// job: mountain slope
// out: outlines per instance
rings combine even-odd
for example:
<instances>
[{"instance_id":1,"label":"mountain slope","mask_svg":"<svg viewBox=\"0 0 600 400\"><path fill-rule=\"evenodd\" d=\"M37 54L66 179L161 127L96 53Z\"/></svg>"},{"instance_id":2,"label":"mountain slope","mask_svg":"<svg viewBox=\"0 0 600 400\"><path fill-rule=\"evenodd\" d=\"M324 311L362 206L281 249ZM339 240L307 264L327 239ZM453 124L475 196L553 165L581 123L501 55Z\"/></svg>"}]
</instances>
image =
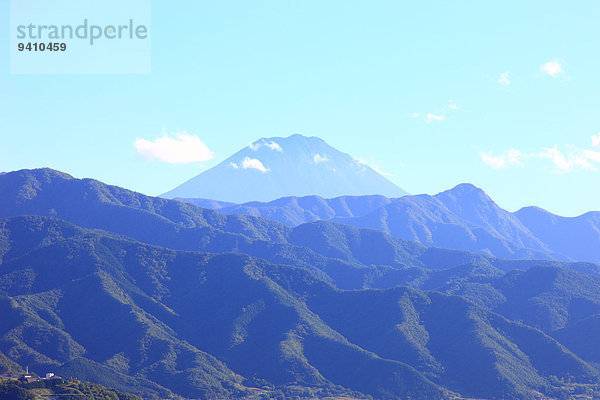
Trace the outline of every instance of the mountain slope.
<instances>
[{"instance_id":1,"label":"mountain slope","mask_svg":"<svg viewBox=\"0 0 600 400\"><path fill-rule=\"evenodd\" d=\"M463 296L512 320L519 321L548 333L553 332L578 323L583 320L600 313L600 274L593 275L555 266L533 266L525 271L515 270L505 273L485 267L462 266L442 271L435 271L418 287Z\"/></svg>"},{"instance_id":2,"label":"mountain slope","mask_svg":"<svg viewBox=\"0 0 600 400\"><path fill-rule=\"evenodd\" d=\"M238 214L255 216L269 219L283 223L289 226L296 226L308 222L320 220L330 220L337 217L345 218L362 216L390 203L392 199L379 195L351 196L344 196L328 199L313 195L301 197L285 197L269 202L261 202L255 201L239 204L202 199L188 198L175 198L178 200L206 208L213 209L228 215Z\"/></svg>"},{"instance_id":3,"label":"mountain slope","mask_svg":"<svg viewBox=\"0 0 600 400\"><path fill-rule=\"evenodd\" d=\"M44 168L33 170L22 170L9 173L0 177L0 216L5 217L30 214L54 216L71 221L80 226L99 228L132 236L144 236L138 240L152 240L160 232L179 231L189 229L206 229L230 232L234 231L251 239L261 239L278 242L287 227L278 223L245 216L226 216L220 213L179 202L148 196L115 186L107 185L94 179L76 179L69 175L59 171Z\"/></svg>"},{"instance_id":4,"label":"mountain slope","mask_svg":"<svg viewBox=\"0 0 600 400\"><path fill-rule=\"evenodd\" d=\"M66 174L47 169L17 171L0 177L0 217L31 214L58 217L87 228L101 229L130 237L142 242L180 250L207 251L215 253L230 252L244 253L280 264L288 264L305 268L339 288L351 289L371 287L391 287L405 283L409 274L406 267L420 267L428 269L442 269L468 264L495 266L503 270L526 269L533 265L563 265L557 262L535 261L505 261L467 252L425 247L417 243L394 238L382 232L322 221L306 224L293 228L262 218L234 215L229 216L176 201L150 197L89 179L75 179ZM0 238L0 244L10 245L10 241ZM27 243L22 251L25 251L36 243ZM10 251L17 252L22 250L10 246Z\"/></svg>"},{"instance_id":5,"label":"mountain slope","mask_svg":"<svg viewBox=\"0 0 600 400\"><path fill-rule=\"evenodd\" d=\"M42 398L52 398L61 399L74 397L87 400L142 400L141 397L110 388L102 386L98 384L71 379L50 379L26 383L12 379L4 381L0 380L0 398L8 400L34 400Z\"/></svg>"},{"instance_id":6,"label":"mountain slope","mask_svg":"<svg viewBox=\"0 0 600 400\"><path fill-rule=\"evenodd\" d=\"M0 268L0 296L0 319L5 322L0 332L0 350L22 364L26 363L36 370L66 363L72 374L89 373L91 364L104 374L134 376L157 390L162 386L188 398L247 397L257 390L273 394L300 390L299 398L324 397L324 394L361 397L360 391L376 398L450 398L454 392L473 397L518 399L535 397L535 392L566 396L569 389L555 382L569 379L574 386L598 383L598 372L541 331L507 320L459 296L401 288L385 290L338 291L301 268L280 266L246 256L231 254L215 255L177 251L150 246L98 232L77 228L63 221L41 217L15 217L3 221L2 237L10 238L11 248L24 249L22 242L39 244L24 253L5 251Z\"/></svg>"},{"instance_id":7,"label":"mountain slope","mask_svg":"<svg viewBox=\"0 0 600 400\"><path fill-rule=\"evenodd\" d=\"M480 252L504 258L547 258L596 262L600 262L600 213L592 212L573 218L559 217L538 208L531 207L512 213L502 209L480 189L468 184L463 184L434 196L408 196L398 199L365 216L352 218L337 218L332 220L361 227L368 227L382 230L395 236L435 246Z\"/></svg>"},{"instance_id":8,"label":"mountain slope","mask_svg":"<svg viewBox=\"0 0 600 400\"><path fill-rule=\"evenodd\" d=\"M397 199L373 212L362 217L350 218L337 218L333 221L352 225L382 230L396 237L418 241L426 245L465 250L487 254L503 258L554 258L564 259L566 257L555 254L531 233L515 216L499 207L481 190L471 185L464 184L434 196L422 195Z\"/></svg>"},{"instance_id":9,"label":"mountain slope","mask_svg":"<svg viewBox=\"0 0 600 400\"><path fill-rule=\"evenodd\" d=\"M600 334L600 313L585 318L552 333L552 336L571 349L576 354L586 361L594 362L596 366L600 366L600 345L597 339Z\"/></svg>"},{"instance_id":10,"label":"mountain slope","mask_svg":"<svg viewBox=\"0 0 600 400\"><path fill-rule=\"evenodd\" d=\"M433 196L426 195L406 196L397 199L380 196L344 196L325 200L319 196L287 197L268 202L250 202L238 204L191 198L179 199L185 202L213 209L228 215L239 214L266 218L292 226L319 220L327 220L360 227L380 230L400 238L417 241L425 245L469 251L511 259L549 259L600 262L600 212L590 212L578 217L561 217L535 207L526 207L514 213L502 209L483 191L469 184L461 184L452 189Z\"/></svg>"},{"instance_id":11,"label":"mountain slope","mask_svg":"<svg viewBox=\"0 0 600 400\"><path fill-rule=\"evenodd\" d=\"M358 195L379 194L392 197L405 196L406 192L368 166L347 154L340 152L317 137L307 137L298 134L285 138L277 137L260 139L244 148L214 167L204 172L166 193L161 197L172 198L205 198L228 202L269 201L285 196L294 196L317 195L324 197L334 197L344 195Z\"/></svg>"},{"instance_id":12,"label":"mountain slope","mask_svg":"<svg viewBox=\"0 0 600 400\"><path fill-rule=\"evenodd\" d=\"M402 241L378 232L362 232L355 228L324 222L316 222L314 226L298 227L296 233L285 225L264 219L246 216L229 216L176 201L150 197L89 179L75 179L58 171L41 169L17 171L0 177L0 217L32 214L58 217L83 227L107 230L147 243L176 249L221 252L240 252L280 263L302 266L343 288L360 288L368 284L370 272L363 263L381 263L387 267L399 268L408 264L425 265L440 268L478 260L485 263L487 258L467 253L429 249L414 243ZM373 248L386 249L385 253L373 253ZM322 244L318 238L325 236L326 240ZM304 237L309 234L313 239ZM11 251L18 251L12 246Z\"/></svg>"},{"instance_id":13,"label":"mountain slope","mask_svg":"<svg viewBox=\"0 0 600 400\"><path fill-rule=\"evenodd\" d=\"M77 229L71 237L59 239L55 236L23 256L4 260L0 269L0 294L5 296L0 303L0 316L6 323L0 335L0 349L37 371L84 357L84 373L91 373L85 363L101 363L108 369L152 381L188 398L218 398L246 395L251 391L241 383L307 386L340 394L353 393L332 383L351 375L351 371L362 371L363 379L342 384L382 398L388 393L418 398L441 398L444 391L406 364L383 359L354 345L322 323L303 303L285 291L265 274L265 269L272 269L275 274L287 273L261 261L238 255L214 255L178 252L154 247ZM47 220L40 217L19 218L6 222L5 227L25 225L36 235L49 230L43 227ZM352 364L339 364L333 373L320 355L333 352L343 359L354 359ZM292 275L301 280L315 280L304 271L292 269ZM314 355L307 355L301 348L309 343ZM71 364L69 370L79 375L82 367ZM103 368L96 368L86 379L97 380L95 373ZM61 222L48 220L53 227ZM253 381L243 380L239 373Z\"/></svg>"},{"instance_id":14,"label":"mountain slope","mask_svg":"<svg viewBox=\"0 0 600 400\"><path fill-rule=\"evenodd\" d=\"M600 262L600 212L591 212L575 217L564 217L558 216L537 207L525 207L514 214L524 226L549 248L558 253L566 255L572 259L596 262Z\"/></svg>"}]
</instances>

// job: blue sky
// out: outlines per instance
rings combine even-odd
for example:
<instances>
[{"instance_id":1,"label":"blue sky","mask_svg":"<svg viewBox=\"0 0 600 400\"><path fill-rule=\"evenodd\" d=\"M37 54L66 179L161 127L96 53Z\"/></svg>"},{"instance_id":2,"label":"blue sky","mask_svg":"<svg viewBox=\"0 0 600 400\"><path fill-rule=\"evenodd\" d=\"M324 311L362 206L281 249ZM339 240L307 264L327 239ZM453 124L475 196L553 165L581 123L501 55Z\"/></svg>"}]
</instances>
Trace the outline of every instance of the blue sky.
<instances>
[{"instance_id":1,"label":"blue sky","mask_svg":"<svg viewBox=\"0 0 600 400\"><path fill-rule=\"evenodd\" d=\"M286 136L295 133L321 137L333 146L369 162L410 193L436 193L467 181L482 187L502 206L512 211L527 205L536 205L566 216L600 209L600 73L600 2L592 1L568 3L556 1L451 2L345 1L180 1L152 2L152 73L143 75L10 75L8 57L0 57L0 171L49 166L79 177L91 177L153 195L163 193L217 163L259 137ZM166 134L173 136L183 132L196 136L213 154L212 160L174 163L144 159L133 144L140 139L152 142ZM2 26L8 26L8 0L0 0ZM0 30L0 44L8 54L9 31Z\"/></svg>"}]
</instances>

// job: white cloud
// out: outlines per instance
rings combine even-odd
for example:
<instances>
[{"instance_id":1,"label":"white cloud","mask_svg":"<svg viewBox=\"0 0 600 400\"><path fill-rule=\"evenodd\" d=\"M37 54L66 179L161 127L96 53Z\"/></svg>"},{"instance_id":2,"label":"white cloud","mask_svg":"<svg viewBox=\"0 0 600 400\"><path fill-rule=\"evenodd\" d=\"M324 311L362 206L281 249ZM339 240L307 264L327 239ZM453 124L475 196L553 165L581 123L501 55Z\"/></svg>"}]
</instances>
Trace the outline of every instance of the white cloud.
<instances>
[{"instance_id":1,"label":"white cloud","mask_svg":"<svg viewBox=\"0 0 600 400\"><path fill-rule=\"evenodd\" d=\"M480 157L483 162L488 165L495 169L501 169L516 165L520 166L524 166L523 160L525 157L521 151L515 149L511 149L499 155L494 156L492 152L484 152L480 153Z\"/></svg>"},{"instance_id":2,"label":"white cloud","mask_svg":"<svg viewBox=\"0 0 600 400\"><path fill-rule=\"evenodd\" d=\"M373 170L379 174L387 177L391 177L395 175L394 174L387 172L383 171L377 166L370 166Z\"/></svg>"},{"instance_id":3,"label":"white cloud","mask_svg":"<svg viewBox=\"0 0 600 400\"><path fill-rule=\"evenodd\" d=\"M600 133L591 136L591 143L593 148L597 148L599 150L591 149L583 149L570 145L567 146L567 151L561 151L556 145L551 148L544 148L540 154L540 157L551 160L558 170L560 172L569 172L578 170L591 171L597 171L599 166L594 164L600 164Z\"/></svg>"},{"instance_id":4,"label":"white cloud","mask_svg":"<svg viewBox=\"0 0 600 400\"><path fill-rule=\"evenodd\" d=\"M481 152L480 155L481 160L486 164L490 166L495 169L499 169L506 168L506 163L503 156L495 156L491 153L492 152L488 153Z\"/></svg>"},{"instance_id":5,"label":"white cloud","mask_svg":"<svg viewBox=\"0 0 600 400\"><path fill-rule=\"evenodd\" d=\"M356 165L363 169L363 173L365 171L365 167L367 167L373 170L381 175L390 177L391 176L395 176L391 173L389 173L381 170L378 166L368 162L368 161L363 158L355 158L354 161Z\"/></svg>"},{"instance_id":6,"label":"white cloud","mask_svg":"<svg viewBox=\"0 0 600 400\"><path fill-rule=\"evenodd\" d=\"M265 140L262 140L255 142L248 145L248 147L254 151L256 151L261 147L266 147L274 151L282 152L283 150L279 144L273 141L269 142L263 141Z\"/></svg>"},{"instance_id":7,"label":"white cloud","mask_svg":"<svg viewBox=\"0 0 600 400\"><path fill-rule=\"evenodd\" d=\"M135 140L134 145L138 154L146 160L156 160L173 164L182 164L207 161L214 157L212 151L195 135L191 135L184 131L177 133L172 137L166 134L152 141L145 139L139 138Z\"/></svg>"},{"instance_id":8,"label":"white cloud","mask_svg":"<svg viewBox=\"0 0 600 400\"><path fill-rule=\"evenodd\" d=\"M572 147L569 152L562 152L557 145L552 148L545 148L539 153L539 157L551 160L559 172L570 172L576 170L597 170L591 163L593 160L588 157L585 153L590 151L589 150L585 151Z\"/></svg>"},{"instance_id":9,"label":"white cloud","mask_svg":"<svg viewBox=\"0 0 600 400\"><path fill-rule=\"evenodd\" d=\"M368 165L367 161L363 158L359 158L361 157L357 158L353 158L355 159L353 160L357 165L364 166L368 166Z\"/></svg>"},{"instance_id":10,"label":"white cloud","mask_svg":"<svg viewBox=\"0 0 600 400\"><path fill-rule=\"evenodd\" d=\"M510 77L510 72L506 71L508 72L501 73L497 81L499 83L503 85L507 86L511 84Z\"/></svg>"},{"instance_id":11,"label":"white cloud","mask_svg":"<svg viewBox=\"0 0 600 400\"><path fill-rule=\"evenodd\" d=\"M260 160L247 157L245 157L242 161L240 166L244 169L256 169L263 173L269 172L271 170L267 168L266 168Z\"/></svg>"},{"instance_id":12,"label":"white cloud","mask_svg":"<svg viewBox=\"0 0 600 400\"><path fill-rule=\"evenodd\" d=\"M316 164L329 161L329 160L326 154L321 155L319 154L314 154L313 158L313 162Z\"/></svg>"},{"instance_id":13,"label":"white cloud","mask_svg":"<svg viewBox=\"0 0 600 400\"><path fill-rule=\"evenodd\" d=\"M444 115L435 115L431 113L428 113L425 118L426 123L430 123L434 121L439 122L446 120Z\"/></svg>"},{"instance_id":14,"label":"white cloud","mask_svg":"<svg viewBox=\"0 0 600 400\"><path fill-rule=\"evenodd\" d=\"M507 151L504 154L507 164L512 165L516 165L523 166L523 160L525 156L524 156L522 152L516 149L511 149Z\"/></svg>"},{"instance_id":15,"label":"white cloud","mask_svg":"<svg viewBox=\"0 0 600 400\"><path fill-rule=\"evenodd\" d=\"M355 158L353 159L353 163L352 165L357 168L360 174L364 176L365 172L366 173L368 165L365 159L359 158Z\"/></svg>"},{"instance_id":16,"label":"white cloud","mask_svg":"<svg viewBox=\"0 0 600 400\"><path fill-rule=\"evenodd\" d=\"M563 74L564 74L563 66L562 66L560 62L556 60L552 60L545 63L540 66L540 71L545 74L555 78Z\"/></svg>"},{"instance_id":17,"label":"white cloud","mask_svg":"<svg viewBox=\"0 0 600 400\"><path fill-rule=\"evenodd\" d=\"M515 165L524 166L524 160L536 159L549 160L555 168L555 172L564 173L579 171L598 171L600 168L600 133L591 137L592 148L584 149L571 145L566 145L564 150L560 149L558 145L543 148L538 152L525 154L518 150L514 149L509 150L499 155L495 155L491 152L484 152L480 153L481 160L486 164L496 169L500 169Z\"/></svg>"},{"instance_id":18,"label":"white cloud","mask_svg":"<svg viewBox=\"0 0 600 400\"><path fill-rule=\"evenodd\" d=\"M600 163L600 151L589 150L585 149L587 150L583 150L583 156L587 159L593 162Z\"/></svg>"},{"instance_id":19,"label":"white cloud","mask_svg":"<svg viewBox=\"0 0 600 400\"><path fill-rule=\"evenodd\" d=\"M428 124L435 122L441 122L446 120L446 115L450 112L457 111L459 108L457 104L452 100L448 100L448 103L442 107L442 111L441 114L435 114L430 112L428 113L424 113L414 112L409 115L409 117L414 119L421 118Z\"/></svg>"},{"instance_id":20,"label":"white cloud","mask_svg":"<svg viewBox=\"0 0 600 400\"><path fill-rule=\"evenodd\" d=\"M365 159L359 157L354 159L354 163L358 166L362 168L366 167L370 166L369 165Z\"/></svg>"},{"instance_id":21,"label":"white cloud","mask_svg":"<svg viewBox=\"0 0 600 400\"><path fill-rule=\"evenodd\" d=\"M230 161L230 166L235 169L239 169L239 165L235 163L231 162Z\"/></svg>"},{"instance_id":22,"label":"white cloud","mask_svg":"<svg viewBox=\"0 0 600 400\"><path fill-rule=\"evenodd\" d=\"M592 142L592 146L595 147L600 147L600 132L591 137Z\"/></svg>"},{"instance_id":23,"label":"white cloud","mask_svg":"<svg viewBox=\"0 0 600 400\"><path fill-rule=\"evenodd\" d=\"M265 147L266 146L272 150L275 151L281 152L283 151L279 144L275 142L271 142L269 143L265 143Z\"/></svg>"},{"instance_id":24,"label":"white cloud","mask_svg":"<svg viewBox=\"0 0 600 400\"><path fill-rule=\"evenodd\" d=\"M591 161L596 163L600 163L600 136L600 132L590 137L591 138L592 146L599 149L599 150L591 150L587 149L583 150L583 153L584 157Z\"/></svg>"}]
</instances>

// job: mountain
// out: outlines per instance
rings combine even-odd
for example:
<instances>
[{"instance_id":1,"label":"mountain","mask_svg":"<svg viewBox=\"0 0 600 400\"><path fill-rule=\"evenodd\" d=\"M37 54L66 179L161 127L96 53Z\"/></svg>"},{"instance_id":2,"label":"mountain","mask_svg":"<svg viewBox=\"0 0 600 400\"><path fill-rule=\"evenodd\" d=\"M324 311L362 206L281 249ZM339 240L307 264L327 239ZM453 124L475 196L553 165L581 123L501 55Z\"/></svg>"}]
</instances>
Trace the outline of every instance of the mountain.
<instances>
[{"instance_id":1,"label":"mountain","mask_svg":"<svg viewBox=\"0 0 600 400\"><path fill-rule=\"evenodd\" d=\"M18 170L0 177L0 243L0 321L0 351L23 366L28 365L42 372L47 368L145 397L227 398L255 396L309 398L329 396L384 399L401 397L424 398L504 398L567 397L571 394L599 390L595 341L579 344L577 326L591 326L600 304L600 265L532 260L503 260L467 252L428 247L380 232L321 220L292 227L263 218L225 214L173 200L150 197L90 179L77 179L55 170ZM490 219L491 212L480 208L475 214Z\"/></svg>"},{"instance_id":2,"label":"mountain","mask_svg":"<svg viewBox=\"0 0 600 400\"><path fill-rule=\"evenodd\" d=\"M131 394L121 392L112 388L108 388L98 384L87 382L82 382L76 379L71 379L53 378L27 383L19 381L15 379L0 380L0 399L11 400L34 400L42 398L53 398L60 399L71 398L75 396L80 399L91 400L142 400L141 397Z\"/></svg>"},{"instance_id":3,"label":"mountain","mask_svg":"<svg viewBox=\"0 0 600 400\"><path fill-rule=\"evenodd\" d=\"M267 218L292 226L318 220L326 220L363 228L378 229L399 238L416 241L425 245L475 252L508 259L548 259L577 261L600 262L600 212L590 212L577 217L561 217L536 207L526 207L514 213L502 209L482 190L470 184L460 184L454 188L433 196L426 195L406 196L394 199L381 196L344 196L327 200L317 196L295 197L286 197L269 202L251 202L236 204L197 199L179 199L186 202L213 209L225 214L241 214Z\"/></svg>"},{"instance_id":4,"label":"mountain","mask_svg":"<svg viewBox=\"0 0 600 400\"><path fill-rule=\"evenodd\" d=\"M319 196L312 195L301 197L294 196L281 198L268 202L251 201L241 204L194 198L175 198L175 199L201 207L216 210L227 215L240 214L266 218L283 223L289 226L296 226L308 222L320 220L330 220L338 217L342 218L357 217L365 215L393 201L389 198L381 195L349 196L342 196L330 199L326 199Z\"/></svg>"},{"instance_id":5,"label":"mountain","mask_svg":"<svg viewBox=\"0 0 600 400\"><path fill-rule=\"evenodd\" d=\"M322 323L306 306L269 277L266 271L302 281L317 282L311 275L299 269L280 268L245 256L231 254L218 256L198 253L187 253L153 247L76 228L60 221L41 217L18 217L3 221L2 235L11 237L17 248L22 247L12 230L25 226L31 237L23 236L26 243L41 239L42 245L21 257L3 259L0 275L0 295L9 296L0 301L0 316L5 323L0 340L0 349L36 370L42 370L78 359L101 364L104 368L85 369L95 381L95 373L106 374L112 370L154 382L188 398L227 398L251 394L249 385L261 384L261 392L268 392L264 385L314 387L316 392L326 390L339 395L353 393L337 386L337 382L378 395L392 393L440 399L444 391L406 364L381 358L354 345ZM329 353L339 358L340 364L333 366L321 355ZM361 380L346 382L352 370L365 375ZM344 365L341 361L352 358L353 363ZM78 367L70 370L78 374Z\"/></svg>"},{"instance_id":6,"label":"mountain","mask_svg":"<svg viewBox=\"0 0 600 400\"><path fill-rule=\"evenodd\" d=\"M208 251L216 253L229 252L243 253L280 263L302 266L341 287L356 288L368 284L373 268L363 268L375 263L386 265L385 270L406 265L434 265L438 268L484 258L472 254L432 249L390 237L380 232L365 231L321 221L311 226L292 228L266 219L235 215L230 216L177 201L151 197L89 179L76 179L64 173L48 169L17 171L0 177L0 218L22 215L40 215L60 218L86 228L101 229L130 237L146 243L182 250ZM377 274L384 281L384 271ZM378 253L372 252L375 248L382 249ZM34 244L27 244L26 250Z\"/></svg>"},{"instance_id":7,"label":"mountain","mask_svg":"<svg viewBox=\"0 0 600 400\"><path fill-rule=\"evenodd\" d=\"M600 213L594 212L575 218L558 217L539 209L530 208L511 213L499 207L484 191L469 184L462 184L452 189L433 196L423 195L398 198L365 216L331 219L334 221L360 227L379 229L398 237L418 241L426 245L473 251L503 258L538 258L600 262Z\"/></svg>"},{"instance_id":8,"label":"mountain","mask_svg":"<svg viewBox=\"0 0 600 400\"><path fill-rule=\"evenodd\" d=\"M0 351L0 377L6 377L4 376L13 377L18 377L26 372L22 369L20 365L16 363L12 360L7 357Z\"/></svg>"},{"instance_id":9,"label":"mountain","mask_svg":"<svg viewBox=\"0 0 600 400\"><path fill-rule=\"evenodd\" d=\"M335 149L317 137L307 137L297 134L284 138L280 137L262 138L247 146L222 162L161 196L167 198L205 198L228 202L269 201L285 196L294 196L317 195L324 197L334 197L344 195L364 195L377 194L393 197L404 196L406 192L365 164L347 154Z\"/></svg>"},{"instance_id":10,"label":"mountain","mask_svg":"<svg viewBox=\"0 0 600 400\"><path fill-rule=\"evenodd\" d=\"M600 345L597 340L600 334L600 312L587 318L577 321L562 329L553 332L552 336L571 349L576 354L585 360L593 363L600 368Z\"/></svg>"},{"instance_id":11,"label":"mountain","mask_svg":"<svg viewBox=\"0 0 600 400\"><path fill-rule=\"evenodd\" d=\"M239 254L211 254L179 251L147 245L100 231L87 230L50 217L25 216L0 220L1 253L0 272L0 351L37 372L51 368L94 381L101 380L120 384L133 377L137 385L132 388L146 398L169 397L171 393L189 398L293 398L301 399L331 397L388 399L397 398L429 399L456 398L531 399L540 397L565 398L578 393L598 394L599 371L540 330L507 319L461 296L400 287L383 290L337 290L303 268L279 265Z\"/></svg>"},{"instance_id":12,"label":"mountain","mask_svg":"<svg viewBox=\"0 0 600 400\"><path fill-rule=\"evenodd\" d=\"M600 262L600 212L589 212L577 217L560 217L538 207L525 207L514 214L525 227L548 247L558 253L563 254L574 260L584 260L594 262Z\"/></svg>"},{"instance_id":13,"label":"mountain","mask_svg":"<svg viewBox=\"0 0 600 400\"><path fill-rule=\"evenodd\" d=\"M500 207L480 189L470 184L461 184L454 188L434 196L421 195L398 199L364 216L351 218L335 218L334 221L351 225L381 230L394 236L417 241L426 245L465 250L487 254L503 258L540 258L565 259L561 255L555 254L538 239L513 215Z\"/></svg>"},{"instance_id":14,"label":"mountain","mask_svg":"<svg viewBox=\"0 0 600 400\"><path fill-rule=\"evenodd\" d=\"M459 267L432 274L429 280L422 288L463 296L514 321L519 321L548 333L556 332L567 327L576 325L582 321L600 314L600 275L591 275L566 268L547 266L535 266L525 270L515 270L504 273L489 270L482 274L482 268L478 271L469 266L470 270L461 277L457 272ZM439 280L442 276L446 277L445 281ZM597 343L592 344L598 347Z\"/></svg>"},{"instance_id":15,"label":"mountain","mask_svg":"<svg viewBox=\"0 0 600 400\"><path fill-rule=\"evenodd\" d=\"M83 227L108 231L154 245L189 251L230 252L243 253L278 264L286 264L304 268L335 287L345 289L388 288L400 285L461 295L510 318L524 321L547 332L565 327L566 310L573 307L570 300L559 307L565 297L597 313L594 299L596 277L600 276L600 266L594 264L533 260L503 260L467 252L434 248L393 237L383 232L324 221L317 221L292 228L266 219L240 215L225 215L176 201L146 196L94 180L73 178L67 174L47 169L16 171L0 178L0 218L32 214L61 218ZM38 235L31 234L25 225L14 225L8 230L13 234L0 237L0 258L23 256L53 236L62 237L72 235L75 228L46 222L47 230ZM558 297L552 303L552 312L525 306L523 296L517 307L511 297L545 287L556 288L550 292ZM539 303L538 295L534 293L528 297L534 305ZM533 310L526 318L517 313ZM588 310L576 319L593 315ZM547 321L564 321L542 323L540 319L544 314ZM517 285L516 276L527 281ZM563 272L550 275L552 268ZM504 271L513 271L505 278ZM568 288L561 295L560 288ZM515 284L519 289L509 290Z\"/></svg>"},{"instance_id":16,"label":"mountain","mask_svg":"<svg viewBox=\"0 0 600 400\"><path fill-rule=\"evenodd\" d=\"M40 215L60 218L86 228L100 229L129 237L142 242L174 249L218 253L228 252L243 253L277 263L303 267L339 288L356 289L371 287L385 288L403 284L413 278L414 268L443 269L468 264L495 266L503 270L526 269L534 265L560 265L571 268L575 265L544 261L505 261L467 252L427 247L417 243L395 238L383 232L321 221L301 225L294 228L266 219L240 215L226 215L177 201L151 197L90 179L76 179L64 173L48 169L15 171L0 178L0 218L24 215ZM26 251L37 243L27 243L23 249L12 248L11 252Z\"/></svg>"}]
</instances>

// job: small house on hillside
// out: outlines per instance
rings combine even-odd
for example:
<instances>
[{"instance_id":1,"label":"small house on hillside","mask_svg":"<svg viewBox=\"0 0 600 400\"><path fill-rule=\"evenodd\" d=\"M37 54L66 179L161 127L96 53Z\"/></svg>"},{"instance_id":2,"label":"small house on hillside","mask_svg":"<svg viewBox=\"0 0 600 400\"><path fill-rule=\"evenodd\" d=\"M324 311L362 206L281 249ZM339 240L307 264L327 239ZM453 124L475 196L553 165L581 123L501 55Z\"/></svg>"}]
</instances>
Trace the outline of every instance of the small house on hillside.
<instances>
[{"instance_id":1,"label":"small house on hillside","mask_svg":"<svg viewBox=\"0 0 600 400\"><path fill-rule=\"evenodd\" d=\"M26 374L19 378L19 381L26 383L36 382L40 379L38 378L28 374Z\"/></svg>"}]
</instances>

